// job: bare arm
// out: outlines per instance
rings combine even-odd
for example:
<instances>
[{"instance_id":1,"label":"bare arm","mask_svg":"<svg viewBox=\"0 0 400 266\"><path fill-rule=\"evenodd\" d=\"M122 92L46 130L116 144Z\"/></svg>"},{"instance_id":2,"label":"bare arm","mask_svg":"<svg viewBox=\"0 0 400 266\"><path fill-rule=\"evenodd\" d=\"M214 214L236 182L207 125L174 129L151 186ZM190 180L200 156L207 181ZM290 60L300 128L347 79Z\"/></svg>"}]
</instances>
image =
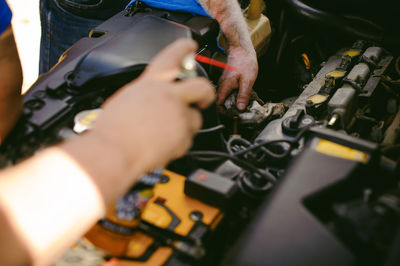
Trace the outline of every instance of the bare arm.
<instances>
[{"instance_id":1,"label":"bare arm","mask_svg":"<svg viewBox=\"0 0 400 266\"><path fill-rule=\"evenodd\" d=\"M122 88L104 104L101 114L92 131L56 147L47 150L11 169L4 171L0 176L0 227L9 234L0 234L0 256L4 265L23 265L32 263L36 265L48 265L64 251L102 216L106 205L131 187L136 181L139 175L180 156L191 146L193 136L201 126L202 122L199 110L192 105L205 108L215 99L214 91L210 83L201 77L177 82L176 78L180 70L180 63L186 55L195 51L195 42L186 40L181 40L171 45L155 58L140 78ZM13 243L14 255L4 256L10 253L10 246L3 243Z\"/></svg>"},{"instance_id":2,"label":"bare arm","mask_svg":"<svg viewBox=\"0 0 400 266\"><path fill-rule=\"evenodd\" d=\"M10 25L0 36L0 71L1 75L0 90L0 144L5 137L12 128L17 120L22 110L22 98L21 94L22 76L22 72L17 50L12 30Z\"/></svg>"},{"instance_id":3,"label":"bare arm","mask_svg":"<svg viewBox=\"0 0 400 266\"><path fill-rule=\"evenodd\" d=\"M228 64L235 66L239 70L238 73L229 71L225 71L221 77L218 95L218 103L222 104L226 98L234 89L239 88L239 92L237 100L237 105L240 110L242 110L247 106L249 99L252 87L257 76L258 68L256 53L252 44L242 12L237 0L198 0L209 14L213 16L219 23L221 29L224 33L228 41L229 47Z\"/></svg>"}]
</instances>

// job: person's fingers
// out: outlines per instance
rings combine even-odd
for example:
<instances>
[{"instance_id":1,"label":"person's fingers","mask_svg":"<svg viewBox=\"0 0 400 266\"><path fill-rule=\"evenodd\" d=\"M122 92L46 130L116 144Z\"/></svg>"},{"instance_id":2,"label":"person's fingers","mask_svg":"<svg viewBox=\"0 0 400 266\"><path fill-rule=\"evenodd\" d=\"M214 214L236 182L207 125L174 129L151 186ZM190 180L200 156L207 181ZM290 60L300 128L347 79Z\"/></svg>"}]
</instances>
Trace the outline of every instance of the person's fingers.
<instances>
[{"instance_id":1,"label":"person's fingers","mask_svg":"<svg viewBox=\"0 0 400 266\"><path fill-rule=\"evenodd\" d=\"M187 111L188 119L188 128L191 135L190 137L191 137L197 133L200 129L202 125L202 116L200 112L197 109L189 107Z\"/></svg>"},{"instance_id":2,"label":"person's fingers","mask_svg":"<svg viewBox=\"0 0 400 266\"><path fill-rule=\"evenodd\" d=\"M174 148L170 154L169 160L177 159L186 153L191 147L193 143L193 137L198 131L201 127L202 123L202 119L201 114L198 110L187 106L184 110L185 116L185 126L180 134L184 134L180 139L179 144Z\"/></svg>"},{"instance_id":3,"label":"person's fingers","mask_svg":"<svg viewBox=\"0 0 400 266\"><path fill-rule=\"evenodd\" d=\"M220 85L218 91L218 102L216 102L220 105L223 104L225 100L233 90L239 87L238 80L239 80L239 76L235 74L236 75L228 75L230 74L222 76L221 78Z\"/></svg>"},{"instance_id":4,"label":"person's fingers","mask_svg":"<svg viewBox=\"0 0 400 266\"><path fill-rule=\"evenodd\" d=\"M180 99L182 99L185 103L189 104L193 104L197 106L202 109L207 107L214 101L216 96L215 94L215 90L211 83L207 80L203 78L194 78L192 79L187 79L175 84L173 89Z\"/></svg>"},{"instance_id":5,"label":"person's fingers","mask_svg":"<svg viewBox=\"0 0 400 266\"><path fill-rule=\"evenodd\" d=\"M180 142L179 146L175 148L172 154L171 152L171 156L169 160L169 161L177 159L181 157L192 147L193 143L193 139L191 138L186 138L186 139Z\"/></svg>"},{"instance_id":6,"label":"person's fingers","mask_svg":"<svg viewBox=\"0 0 400 266\"><path fill-rule=\"evenodd\" d=\"M190 39L179 39L165 48L157 55L151 61L147 67L145 74L148 78L153 79L160 79L166 81L172 81L176 79L181 70L181 66L182 62L187 55L196 51L197 47L197 43Z\"/></svg>"},{"instance_id":7,"label":"person's fingers","mask_svg":"<svg viewBox=\"0 0 400 266\"><path fill-rule=\"evenodd\" d=\"M251 81L247 79L243 79L243 77L240 82L240 86L239 91L237 97L236 104L238 109L242 111L243 110L247 107L249 100L252 87Z\"/></svg>"}]
</instances>

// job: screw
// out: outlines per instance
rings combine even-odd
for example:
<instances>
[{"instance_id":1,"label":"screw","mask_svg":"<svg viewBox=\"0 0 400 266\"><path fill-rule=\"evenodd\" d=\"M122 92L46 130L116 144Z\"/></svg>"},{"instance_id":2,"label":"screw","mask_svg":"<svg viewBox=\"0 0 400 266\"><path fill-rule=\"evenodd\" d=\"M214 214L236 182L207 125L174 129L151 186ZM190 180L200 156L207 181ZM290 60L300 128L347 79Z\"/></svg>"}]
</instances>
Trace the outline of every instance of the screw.
<instances>
[{"instance_id":1,"label":"screw","mask_svg":"<svg viewBox=\"0 0 400 266\"><path fill-rule=\"evenodd\" d=\"M189 217L194 221L197 222L202 220L203 214L197 211L195 211L191 213Z\"/></svg>"}]
</instances>

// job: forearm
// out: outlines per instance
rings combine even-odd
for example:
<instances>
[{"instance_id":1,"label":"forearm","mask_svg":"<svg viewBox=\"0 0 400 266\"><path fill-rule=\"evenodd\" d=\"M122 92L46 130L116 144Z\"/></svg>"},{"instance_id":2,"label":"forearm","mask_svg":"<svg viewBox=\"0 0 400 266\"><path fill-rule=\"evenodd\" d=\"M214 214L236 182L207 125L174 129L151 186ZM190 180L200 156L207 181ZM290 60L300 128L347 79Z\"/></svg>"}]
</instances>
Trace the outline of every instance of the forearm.
<instances>
[{"instance_id":1,"label":"forearm","mask_svg":"<svg viewBox=\"0 0 400 266\"><path fill-rule=\"evenodd\" d=\"M0 205L9 221L12 228L2 229L13 231L24 247L28 254L24 254L24 250L19 251L25 256L31 258L31 263L35 265L48 265L58 257L82 235L101 217L104 211L104 203L99 191L83 168L79 165L61 149L52 148L10 170L4 172L0 178ZM16 265L10 261L11 265Z\"/></svg>"},{"instance_id":2,"label":"forearm","mask_svg":"<svg viewBox=\"0 0 400 266\"><path fill-rule=\"evenodd\" d=\"M140 175L150 170L147 163L143 162L139 151L134 158L128 158L122 149L101 134L103 129L95 129L73 140L59 146L65 153L79 163L79 165L92 180L98 189L105 203L108 204L112 202L134 184ZM130 138L135 139L135 133L133 131Z\"/></svg>"},{"instance_id":3,"label":"forearm","mask_svg":"<svg viewBox=\"0 0 400 266\"><path fill-rule=\"evenodd\" d=\"M23 265L33 263L37 265L48 265L66 249L104 214L105 207L133 185L141 174L181 156L189 149L194 135L201 127L201 113L192 107L207 108L215 98L213 86L205 79L197 78L176 82L176 76L180 72L182 60L196 49L195 42L187 40L180 40L170 45L154 58L140 79L125 86L112 96L102 107L103 111L92 130L60 145L46 150L14 167L0 173L0 226L7 234L0 234L0 257L5 265ZM12 253L8 248L14 248Z\"/></svg>"},{"instance_id":4,"label":"forearm","mask_svg":"<svg viewBox=\"0 0 400 266\"><path fill-rule=\"evenodd\" d=\"M3 172L0 177L0 207L8 220L8 224L1 223L2 228L8 232L13 232L11 239L0 239L2 243L18 240L17 243L22 243L16 253L20 256L10 256L15 261L9 261L10 265L15 265L17 260L30 258L30 263L37 265L48 265L58 257L93 225L103 215L106 205L131 185L127 179L132 183L132 178L126 178L127 170L123 158L118 150L92 135L88 134L54 148L51 148L20 164L14 168ZM8 247L0 246L0 254L8 252ZM121 181L126 183L121 185ZM24 264L29 264L25 260Z\"/></svg>"},{"instance_id":5,"label":"forearm","mask_svg":"<svg viewBox=\"0 0 400 266\"><path fill-rule=\"evenodd\" d=\"M221 29L225 35L228 43L228 64L236 68L238 71L231 71L225 70L220 78L218 92L218 104L223 104L225 100L235 89L239 89L236 101L236 105L239 110L244 110L248 104L252 87L256 79L258 71L258 67L257 58L243 14L237 0L198 0L208 12L211 15L219 22Z\"/></svg>"},{"instance_id":6,"label":"forearm","mask_svg":"<svg viewBox=\"0 0 400 266\"><path fill-rule=\"evenodd\" d=\"M22 110L22 98L21 94L22 76L22 72L17 50L14 39L11 27L10 27L0 35L0 73L2 73L0 87L0 143L12 128L17 120Z\"/></svg>"},{"instance_id":7,"label":"forearm","mask_svg":"<svg viewBox=\"0 0 400 266\"><path fill-rule=\"evenodd\" d=\"M248 32L247 25L245 21L240 7L237 0L227 0L223 1L219 0L199 0L200 3L206 11L218 21L221 29L225 35L228 41L230 47L243 47L247 49L252 53L254 52L250 36Z\"/></svg>"}]
</instances>

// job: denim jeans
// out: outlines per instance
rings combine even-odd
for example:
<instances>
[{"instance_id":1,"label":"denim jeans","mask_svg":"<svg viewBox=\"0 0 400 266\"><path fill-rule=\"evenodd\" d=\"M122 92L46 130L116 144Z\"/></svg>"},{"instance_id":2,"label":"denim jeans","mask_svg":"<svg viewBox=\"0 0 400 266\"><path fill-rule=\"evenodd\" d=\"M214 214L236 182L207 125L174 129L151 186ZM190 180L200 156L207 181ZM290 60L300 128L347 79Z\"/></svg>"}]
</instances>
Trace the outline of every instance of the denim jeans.
<instances>
[{"instance_id":1,"label":"denim jeans","mask_svg":"<svg viewBox=\"0 0 400 266\"><path fill-rule=\"evenodd\" d=\"M124 9L129 0L40 0L40 13L42 29L40 51L39 74L47 72L50 68L56 64L63 52L80 39L87 36L92 29L111 16Z\"/></svg>"}]
</instances>

